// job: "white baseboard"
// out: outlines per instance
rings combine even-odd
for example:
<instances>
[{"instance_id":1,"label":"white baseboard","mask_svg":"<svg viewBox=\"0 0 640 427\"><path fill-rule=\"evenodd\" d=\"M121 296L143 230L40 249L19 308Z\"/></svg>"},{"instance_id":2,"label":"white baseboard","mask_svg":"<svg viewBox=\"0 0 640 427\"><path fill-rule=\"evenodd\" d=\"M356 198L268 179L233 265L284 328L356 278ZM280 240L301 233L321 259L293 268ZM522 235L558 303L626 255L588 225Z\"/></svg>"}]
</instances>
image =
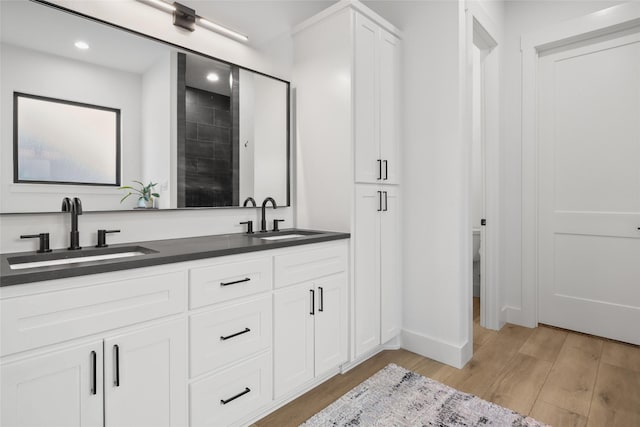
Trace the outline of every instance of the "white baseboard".
<instances>
[{"instance_id":1,"label":"white baseboard","mask_svg":"<svg viewBox=\"0 0 640 427\"><path fill-rule=\"evenodd\" d=\"M521 326L530 328L534 328L538 325L532 323L526 319L523 311L520 307L504 306L501 311L501 318L507 323Z\"/></svg>"},{"instance_id":2,"label":"white baseboard","mask_svg":"<svg viewBox=\"0 0 640 427\"><path fill-rule=\"evenodd\" d=\"M452 366L457 368L461 368L471 359L472 353L472 344L469 340L464 345L459 345L447 342L412 331L402 329L402 347L408 350L421 355Z\"/></svg>"},{"instance_id":3,"label":"white baseboard","mask_svg":"<svg viewBox=\"0 0 640 427\"><path fill-rule=\"evenodd\" d=\"M402 348L402 344L401 335L398 335L393 338L386 342L386 343L382 344L382 348L385 350L397 350L401 348Z\"/></svg>"}]
</instances>

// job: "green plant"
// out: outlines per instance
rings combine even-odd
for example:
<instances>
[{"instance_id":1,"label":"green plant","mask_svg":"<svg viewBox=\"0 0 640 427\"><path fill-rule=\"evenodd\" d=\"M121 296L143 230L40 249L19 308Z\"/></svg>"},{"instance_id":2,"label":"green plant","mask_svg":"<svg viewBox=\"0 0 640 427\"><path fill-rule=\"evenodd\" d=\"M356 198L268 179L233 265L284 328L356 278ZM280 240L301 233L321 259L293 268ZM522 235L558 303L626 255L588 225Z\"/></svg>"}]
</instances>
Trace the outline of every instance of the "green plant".
<instances>
[{"instance_id":1,"label":"green plant","mask_svg":"<svg viewBox=\"0 0 640 427\"><path fill-rule=\"evenodd\" d=\"M149 202L153 200L153 196L159 198L160 196L158 193L152 192L157 183L150 182L146 187L142 182L133 180L135 181L132 181L140 185L140 188L135 188L131 186L123 186L118 189L125 190L131 190L120 200L121 204L125 199L134 194L139 196L138 200L144 200L145 202Z\"/></svg>"}]
</instances>

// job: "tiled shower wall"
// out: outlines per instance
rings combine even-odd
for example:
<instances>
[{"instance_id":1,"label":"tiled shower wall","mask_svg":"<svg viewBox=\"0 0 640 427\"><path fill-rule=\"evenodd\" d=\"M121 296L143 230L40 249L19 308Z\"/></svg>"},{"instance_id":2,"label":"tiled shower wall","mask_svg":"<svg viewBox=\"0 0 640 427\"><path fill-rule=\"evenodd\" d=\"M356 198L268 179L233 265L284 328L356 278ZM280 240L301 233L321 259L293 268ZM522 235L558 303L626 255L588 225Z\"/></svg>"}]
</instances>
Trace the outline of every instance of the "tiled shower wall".
<instances>
[{"instance_id":1,"label":"tiled shower wall","mask_svg":"<svg viewBox=\"0 0 640 427\"><path fill-rule=\"evenodd\" d=\"M190 207L213 206L233 206L233 172L230 97L186 86L186 135L185 158L185 206Z\"/></svg>"}]
</instances>

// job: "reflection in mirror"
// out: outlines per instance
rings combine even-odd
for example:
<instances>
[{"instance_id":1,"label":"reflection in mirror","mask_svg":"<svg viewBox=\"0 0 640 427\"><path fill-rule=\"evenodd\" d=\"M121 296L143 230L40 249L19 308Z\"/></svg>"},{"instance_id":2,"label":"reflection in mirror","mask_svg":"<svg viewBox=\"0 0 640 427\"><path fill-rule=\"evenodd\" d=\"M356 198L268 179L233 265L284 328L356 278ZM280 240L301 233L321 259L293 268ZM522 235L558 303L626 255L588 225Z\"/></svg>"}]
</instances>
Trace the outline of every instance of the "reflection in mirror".
<instances>
[{"instance_id":1,"label":"reflection in mirror","mask_svg":"<svg viewBox=\"0 0 640 427\"><path fill-rule=\"evenodd\" d=\"M120 184L129 186L135 181L159 183L155 188L161 196L155 200L156 208L224 207L240 206L248 196L260 201L270 195L280 205L289 205L289 169L288 146L289 83L184 50L42 4L26 2L0 2L1 33L0 38L0 121L0 213L41 212L57 212L62 197L78 195L82 198L86 210L129 210L138 204L132 196L120 204L124 191L108 186L14 182L13 151L13 96L18 92L120 110ZM90 139L97 140L105 136L101 131Z\"/></svg>"},{"instance_id":2,"label":"reflection in mirror","mask_svg":"<svg viewBox=\"0 0 640 427\"><path fill-rule=\"evenodd\" d=\"M120 110L14 92L14 182L58 183L119 186L120 182Z\"/></svg>"}]
</instances>

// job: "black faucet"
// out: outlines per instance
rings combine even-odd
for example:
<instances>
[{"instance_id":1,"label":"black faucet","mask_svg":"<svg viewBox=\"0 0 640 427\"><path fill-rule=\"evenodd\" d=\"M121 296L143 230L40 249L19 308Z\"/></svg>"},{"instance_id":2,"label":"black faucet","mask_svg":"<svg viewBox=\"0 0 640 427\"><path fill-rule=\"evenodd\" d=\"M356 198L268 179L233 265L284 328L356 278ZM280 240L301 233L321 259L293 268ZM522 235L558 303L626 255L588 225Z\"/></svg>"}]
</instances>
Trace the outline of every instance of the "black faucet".
<instances>
[{"instance_id":1,"label":"black faucet","mask_svg":"<svg viewBox=\"0 0 640 427\"><path fill-rule=\"evenodd\" d=\"M249 202L252 203L253 207L257 207L257 205L255 201L252 197L248 197L244 200L243 207L247 207L247 206Z\"/></svg>"},{"instance_id":2,"label":"black faucet","mask_svg":"<svg viewBox=\"0 0 640 427\"><path fill-rule=\"evenodd\" d=\"M79 242L78 219L78 215L81 215L83 213L82 209L82 205L80 199L76 197L72 201L67 197L65 197L62 202L62 212L70 212L71 216L70 247L69 245L68 250L77 250L81 249Z\"/></svg>"},{"instance_id":3,"label":"black faucet","mask_svg":"<svg viewBox=\"0 0 640 427\"><path fill-rule=\"evenodd\" d=\"M30 235L21 235L20 237L21 239L34 238L39 238L39 249L35 252L40 253L47 253L52 251L49 246L49 244L50 238L49 233L38 233L40 234Z\"/></svg>"},{"instance_id":4,"label":"black faucet","mask_svg":"<svg viewBox=\"0 0 640 427\"><path fill-rule=\"evenodd\" d=\"M265 198L262 204L261 213L261 228L260 232L267 232L266 213L266 206L268 202L271 202L274 209L278 209L275 201L272 197L268 197L266 198Z\"/></svg>"}]
</instances>

